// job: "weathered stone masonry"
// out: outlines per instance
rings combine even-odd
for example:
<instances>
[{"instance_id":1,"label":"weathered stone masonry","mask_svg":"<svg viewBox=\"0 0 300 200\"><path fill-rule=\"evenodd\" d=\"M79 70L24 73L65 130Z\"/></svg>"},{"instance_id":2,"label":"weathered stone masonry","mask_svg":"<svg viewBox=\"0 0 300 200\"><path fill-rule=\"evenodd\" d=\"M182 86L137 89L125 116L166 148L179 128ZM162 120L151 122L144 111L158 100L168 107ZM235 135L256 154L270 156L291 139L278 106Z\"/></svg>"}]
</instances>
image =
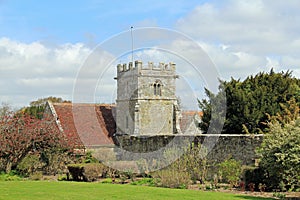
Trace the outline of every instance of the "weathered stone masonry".
<instances>
[{"instance_id":1,"label":"weathered stone masonry","mask_svg":"<svg viewBox=\"0 0 300 200\"><path fill-rule=\"evenodd\" d=\"M140 61L135 61L134 66L131 61L128 66L125 64L117 66L117 93L117 113L116 111L117 134L140 135L166 135L180 132L179 123L179 111L175 94L175 79L179 77L176 74L176 66L173 62L168 64L160 63L156 67L151 61L146 66Z\"/></svg>"},{"instance_id":2,"label":"weathered stone masonry","mask_svg":"<svg viewBox=\"0 0 300 200\"><path fill-rule=\"evenodd\" d=\"M207 140L216 141L216 142L212 149L208 153L207 158L210 163L219 163L229 158L233 158L240 161L245 165L254 165L257 157L255 152L256 148L260 146L263 139L263 135L207 135L203 134L201 135L171 135L165 136L161 135L143 138L144 137L126 136L118 136L117 139L121 148L127 150L128 154L119 155L119 159L124 160L134 160L138 158L133 158L131 152L138 152L142 153L147 152L151 152L159 149L165 146L171 142L175 137L180 137L180 140L187 140L203 144Z\"/></svg>"}]
</instances>

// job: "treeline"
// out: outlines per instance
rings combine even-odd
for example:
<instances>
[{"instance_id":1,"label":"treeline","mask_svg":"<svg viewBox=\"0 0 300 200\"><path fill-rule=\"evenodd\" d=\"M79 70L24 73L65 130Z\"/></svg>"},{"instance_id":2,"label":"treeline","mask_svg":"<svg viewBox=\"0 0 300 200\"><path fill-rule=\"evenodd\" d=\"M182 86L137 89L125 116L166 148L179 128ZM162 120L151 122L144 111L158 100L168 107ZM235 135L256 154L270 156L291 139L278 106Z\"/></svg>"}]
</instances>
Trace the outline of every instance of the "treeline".
<instances>
[{"instance_id":1,"label":"treeline","mask_svg":"<svg viewBox=\"0 0 300 200\"><path fill-rule=\"evenodd\" d=\"M281 114L284 112L283 106L287 106L289 100L294 99L298 106L300 102L300 80L292 76L292 72L289 71L285 72L275 73L272 69L269 73L261 72L254 76L249 76L243 81L233 78L229 81L220 81L219 91L218 94L214 94L206 88L207 99L198 100L200 108L203 112L202 122L200 126L203 131L207 132L212 120L219 120L222 124L221 120L225 119L224 125L222 131L223 134L261 133L264 133L268 128L267 124L270 116ZM218 116L211 117L212 113L212 110L226 105L226 113L217 113L217 115L224 115L227 117L218 119ZM226 96L226 100L221 98Z\"/></svg>"}]
</instances>

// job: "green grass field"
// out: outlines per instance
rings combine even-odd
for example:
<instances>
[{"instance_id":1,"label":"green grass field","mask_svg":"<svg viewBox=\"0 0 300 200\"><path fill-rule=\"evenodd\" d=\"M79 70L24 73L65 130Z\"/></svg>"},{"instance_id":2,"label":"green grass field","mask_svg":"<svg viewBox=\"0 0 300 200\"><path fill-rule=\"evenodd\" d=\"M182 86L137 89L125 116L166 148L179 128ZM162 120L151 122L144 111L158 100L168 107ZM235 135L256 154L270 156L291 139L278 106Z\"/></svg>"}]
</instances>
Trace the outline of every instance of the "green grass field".
<instances>
[{"instance_id":1,"label":"green grass field","mask_svg":"<svg viewBox=\"0 0 300 200\"><path fill-rule=\"evenodd\" d=\"M141 199L145 200L150 199L179 199L194 199L205 200L209 199L228 200L261 200L265 198L260 198L216 192L209 192L178 189L172 189L152 187L112 184L91 183L75 182L67 182L27 181L0 181L0 200L50 200L56 199L59 200L77 200L116 199L120 200L127 199L135 199L133 200Z\"/></svg>"}]
</instances>

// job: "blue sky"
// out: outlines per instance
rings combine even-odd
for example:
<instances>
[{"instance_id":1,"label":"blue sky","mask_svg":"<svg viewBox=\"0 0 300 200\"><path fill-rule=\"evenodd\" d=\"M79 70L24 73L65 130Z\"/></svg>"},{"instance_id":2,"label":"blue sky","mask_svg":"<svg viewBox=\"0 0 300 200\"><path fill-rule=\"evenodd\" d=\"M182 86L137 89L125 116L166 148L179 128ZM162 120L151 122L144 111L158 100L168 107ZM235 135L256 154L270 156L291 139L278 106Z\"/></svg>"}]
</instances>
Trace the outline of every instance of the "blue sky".
<instances>
[{"instance_id":1,"label":"blue sky","mask_svg":"<svg viewBox=\"0 0 300 200\"><path fill-rule=\"evenodd\" d=\"M142 0L138 1L119 1L121 0L105 1L90 0L84 1L60 1L56 0L37 3L37 1L31 0L25 1L5 0L0 3L0 11L1 36L7 37L8 36L13 39L25 42L43 41L47 42L51 41L60 43L71 42L69 43L84 42L89 42L93 40L98 43L112 35L128 29L132 26L138 27L151 26L156 26L172 28L178 19L186 14L202 1L157 1L159 0L151 1Z\"/></svg>"},{"instance_id":2,"label":"blue sky","mask_svg":"<svg viewBox=\"0 0 300 200\"><path fill-rule=\"evenodd\" d=\"M215 65L221 79L240 78L263 71L269 71L272 67L275 71L292 70L294 76L300 77L300 5L298 0L283 1L279 0L242 0L238 1L232 0L217 1L207 0L196 0L186 1L182 0L148 1L144 0L136 1L106 1L98 0L76 1L34 1L0 0L0 102L6 102L15 107L27 106L30 101L49 96L56 96L72 100L74 86L78 73L97 45L110 39L115 35L130 30L131 25L136 29L146 27L166 28L189 36L204 50ZM115 84L112 79L115 74L115 69L111 68L103 78L101 88L96 93L95 102L112 102ZM179 61L178 70L186 82L199 98L203 98L204 79L190 76L193 72ZM154 50L141 52L147 55L140 58L150 58L157 62L157 60L171 58ZM188 48L178 41L173 41L174 49L187 48L186 54L196 57L192 48ZM200 85L195 84L199 79ZM183 92L185 88L179 86ZM119 48L117 44L114 48Z\"/></svg>"}]
</instances>

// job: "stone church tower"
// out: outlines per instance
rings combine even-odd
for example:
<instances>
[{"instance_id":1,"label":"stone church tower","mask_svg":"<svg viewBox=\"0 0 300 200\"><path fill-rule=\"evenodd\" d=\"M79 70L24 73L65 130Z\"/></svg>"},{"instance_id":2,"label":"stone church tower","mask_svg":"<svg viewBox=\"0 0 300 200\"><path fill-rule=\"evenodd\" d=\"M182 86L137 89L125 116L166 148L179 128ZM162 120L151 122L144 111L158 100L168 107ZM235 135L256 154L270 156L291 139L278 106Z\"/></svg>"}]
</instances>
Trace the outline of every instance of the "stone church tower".
<instances>
[{"instance_id":1,"label":"stone church tower","mask_svg":"<svg viewBox=\"0 0 300 200\"><path fill-rule=\"evenodd\" d=\"M160 63L156 67L151 61L146 66L140 61L135 61L134 66L131 61L128 66L125 64L117 66L117 93L116 124L117 122L117 134L140 135L166 135L175 134L180 132L179 123L179 110L176 96L175 95L175 79L179 77L176 74L176 66L173 62L168 64Z\"/></svg>"}]
</instances>

